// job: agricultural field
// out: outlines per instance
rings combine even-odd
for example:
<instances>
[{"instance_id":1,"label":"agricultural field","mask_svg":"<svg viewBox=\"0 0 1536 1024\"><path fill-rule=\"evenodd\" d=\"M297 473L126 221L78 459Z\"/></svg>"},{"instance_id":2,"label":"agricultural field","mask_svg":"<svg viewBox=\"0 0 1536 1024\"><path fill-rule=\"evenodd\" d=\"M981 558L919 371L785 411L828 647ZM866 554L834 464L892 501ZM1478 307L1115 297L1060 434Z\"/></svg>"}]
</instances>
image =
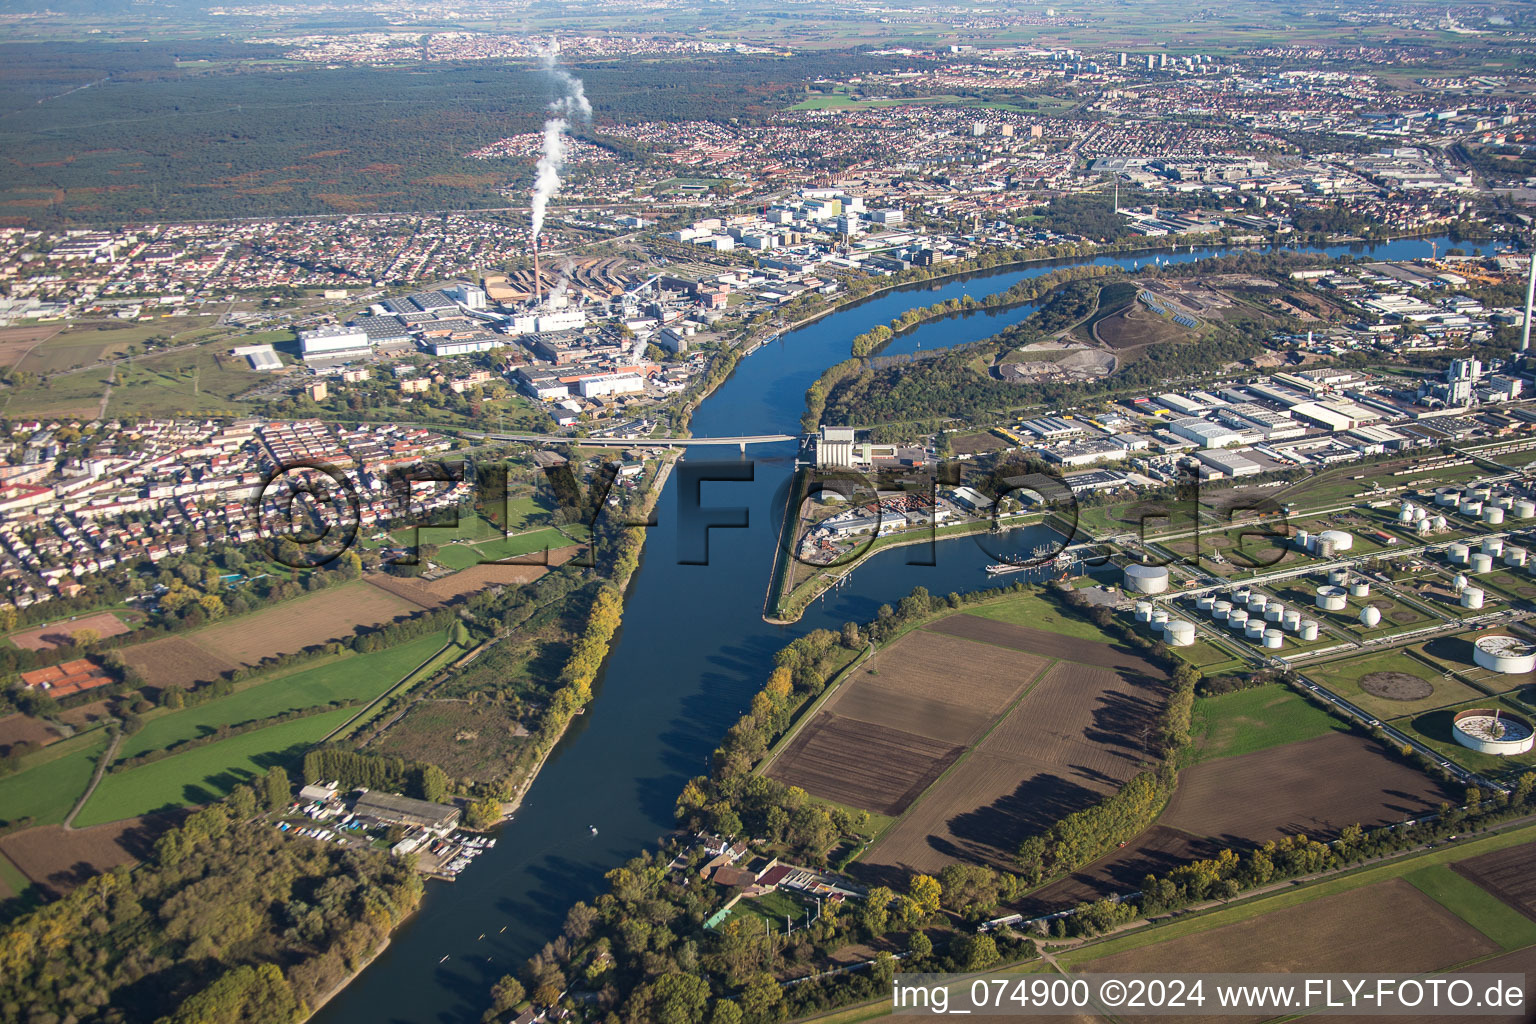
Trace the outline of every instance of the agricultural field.
<instances>
[{"instance_id":1,"label":"agricultural field","mask_svg":"<svg viewBox=\"0 0 1536 1024\"><path fill-rule=\"evenodd\" d=\"M76 825L86 826L143 815L162 809L205 803L225 796L238 785L251 781L274 765L294 770L306 749L354 716L355 709L343 708L297 719L203 746L137 767L106 775L77 818Z\"/></svg>"},{"instance_id":2,"label":"agricultural field","mask_svg":"<svg viewBox=\"0 0 1536 1024\"><path fill-rule=\"evenodd\" d=\"M147 827L142 819L134 818L87 828L67 830L59 825L47 825L28 829L0 838L0 854L11 861L31 882L45 887L56 894L63 894L94 875L121 865L131 865L149 853L157 830Z\"/></svg>"},{"instance_id":3,"label":"agricultural field","mask_svg":"<svg viewBox=\"0 0 1536 1024\"><path fill-rule=\"evenodd\" d=\"M40 748L57 741L61 738L61 733L48 722L27 714L15 713L0 718L0 755L8 753L10 749L18 744L25 743L35 748Z\"/></svg>"},{"instance_id":4,"label":"agricultural field","mask_svg":"<svg viewBox=\"0 0 1536 1024\"><path fill-rule=\"evenodd\" d=\"M102 612L35 627L12 634L8 639L18 647L29 650L41 650L69 646L82 631L92 631L99 640L127 633L130 627L118 613Z\"/></svg>"},{"instance_id":5,"label":"agricultural field","mask_svg":"<svg viewBox=\"0 0 1536 1024\"><path fill-rule=\"evenodd\" d=\"M408 578L382 574L368 578L369 583L428 610L435 609L461 596L499 585L519 585L532 582L550 570L543 564L493 564L476 565L435 579ZM573 558L582 550L578 545L549 550L549 566L558 566Z\"/></svg>"},{"instance_id":6,"label":"agricultural field","mask_svg":"<svg viewBox=\"0 0 1536 1024\"><path fill-rule=\"evenodd\" d=\"M944 634L1050 658L1061 658L1107 668L1138 672L1151 671L1150 666L1133 651L1111 644L1108 637L1089 622L1063 611L1041 598L1027 594L1019 601L1010 600L940 620L925 627L927 632Z\"/></svg>"},{"instance_id":7,"label":"agricultural field","mask_svg":"<svg viewBox=\"0 0 1536 1024\"><path fill-rule=\"evenodd\" d=\"M1058 661L1031 687L1006 716L858 861L857 869L866 873L935 872L958 860L1008 867L1019 842L1067 815L1096 802L1157 760L1146 744L1147 732L1162 704L1164 691L1151 674Z\"/></svg>"},{"instance_id":8,"label":"agricultural field","mask_svg":"<svg viewBox=\"0 0 1536 1024\"><path fill-rule=\"evenodd\" d=\"M1436 970L1499 951L1499 946L1468 923L1402 879L1394 878L1144 947L1098 958L1079 965L1089 971L1123 973L1176 972L1198 963L1202 971L1219 972L1309 971L1418 973Z\"/></svg>"},{"instance_id":9,"label":"agricultural field","mask_svg":"<svg viewBox=\"0 0 1536 1024\"><path fill-rule=\"evenodd\" d=\"M1197 739L1195 757L1199 762L1248 754L1348 729L1344 724L1288 688L1275 684L1197 699L1193 712L1193 732Z\"/></svg>"},{"instance_id":10,"label":"agricultural field","mask_svg":"<svg viewBox=\"0 0 1536 1024\"><path fill-rule=\"evenodd\" d=\"M1321 683L1380 719L1392 719L1479 698L1480 692L1416 656L1408 648L1376 652L1318 666L1309 670Z\"/></svg>"},{"instance_id":11,"label":"agricultural field","mask_svg":"<svg viewBox=\"0 0 1536 1024\"><path fill-rule=\"evenodd\" d=\"M346 654L315 667L293 670L242 683L234 694L180 710L163 709L148 713L143 728L122 740L118 752L119 761L214 732L219 728L276 716L288 711L324 705L336 701L370 701L432 657L446 642L446 635L437 633L385 650L367 654Z\"/></svg>"},{"instance_id":12,"label":"agricultural field","mask_svg":"<svg viewBox=\"0 0 1536 1024\"><path fill-rule=\"evenodd\" d=\"M1016 697L1045 664L1044 658L1021 657L999 648L976 644L920 628L885 648L850 677L784 747L768 768L769 775L821 798L887 815L898 815L952 763ZM935 681L949 679L954 689L936 693ZM952 671L956 665L968 666L964 676Z\"/></svg>"},{"instance_id":13,"label":"agricultural field","mask_svg":"<svg viewBox=\"0 0 1536 1024\"><path fill-rule=\"evenodd\" d=\"M0 779L0 820L12 821L30 817L36 825L61 822L89 784L99 756L107 745L107 737L99 731L58 743L24 760L21 770Z\"/></svg>"},{"instance_id":14,"label":"agricultural field","mask_svg":"<svg viewBox=\"0 0 1536 1024\"><path fill-rule=\"evenodd\" d=\"M1175 793L1157 823L1195 836L1216 837L1226 843L1258 843L1298 832L1316 838L1329 838L1349 824L1377 825L1403 820L1433 811L1441 801L1459 797L1419 771L1392 758L1378 743L1347 732L1330 732L1315 738L1204 762L1183 770Z\"/></svg>"},{"instance_id":15,"label":"agricultural field","mask_svg":"<svg viewBox=\"0 0 1536 1024\"><path fill-rule=\"evenodd\" d=\"M349 637L357 627L377 625L412 615L420 609L412 602L360 580L309 594L188 633L163 638L121 650L124 662L136 668L150 686L190 688L198 683L211 681L239 665L255 665L267 656L296 652L312 645Z\"/></svg>"},{"instance_id":16,"label":"agricultural field","mask_svg":"<svg viewBox=\"0 0 1536 1024\"><path fill-rule=\"evenodd\" d=\"M1477 856L1453 865L1452 870L1486 890L1500 900L1536 922L1536 873L1532 872L1531 867L1536 856L1536 845L1528 844Z\"/></svg>"},{"instance_id":17,"label":"agricultural field","mask_svg":"<svg viewBox=\"0 0 1536 1024\"><path fill-rule=\"evenodd\" d=\"M571 546L572 538L584 539L588 536L585 526L573 524L557 529L550 527L523 534L504 537L468 544L453 544L440 547L432 560L452 570L462 570L484 563L528 556Z\"/></svg>"}]
</instances>

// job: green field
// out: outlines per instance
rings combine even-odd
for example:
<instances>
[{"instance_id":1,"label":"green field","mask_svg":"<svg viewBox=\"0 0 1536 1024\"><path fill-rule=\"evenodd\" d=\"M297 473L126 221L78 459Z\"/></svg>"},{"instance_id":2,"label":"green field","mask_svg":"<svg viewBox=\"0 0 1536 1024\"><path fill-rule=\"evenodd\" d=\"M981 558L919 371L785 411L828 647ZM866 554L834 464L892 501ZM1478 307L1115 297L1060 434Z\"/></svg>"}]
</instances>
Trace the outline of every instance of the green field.
<instances>
[{"instance_id":1,"label":"green field","mask_svg":"<svg viewBox=\"0 0 1536 1024\"><path fill-rule=\"evenodd\" d=\"M1025 627L1046 630L1097 643L1114 644L1115 640L1085 619L1064 611L1037 593L1027 591L996 602L963 609L968 614Z\"/></svg>"},{"instance_id":2,"label":"green field","mask_svg":"<svg viewBox=\"0 0 1536 1024\"><path fill-rule=\"evenodd\" d=\"M440 547L433 560L449 569L460 570L484 562L491 562L518 557L545 550L570 546L574 542L571 537L583 538L588 536L585 526L573 524L563 527L565 533L552 527L536 530L532 532L473 544L453 544Z\"/></svg>"},{"instance_id":3,"label":"green field","mask_svg":"<svg viewBox=\"0 0 1536 1024\"><path fill-rule=\"evenodd\" d=\"M1193 714L1193 732L1197 739L1196 760L1203 761L1240 755L1317 737L1332 731L1348 731L1346 726L1290 689L1274 684L1197 699Z\"/></svg>"},{"instance_id":4,"label":"green field","mask_svg":"<svg viewBox=\"0 0 1536 1024\"><path fill-rule=\"evenodd\" d=\"M98 756L107 744L107 737L99 730L88 735L89 739L76 745L62 756L45 759L39 757L18 773L0 779L0 820L15 820L25 817L32 817L37 824L60 823L79 797L83 794L93 774ZM46 747L42 754L50 753Z\"/></svg>"},{"instance_id":5,"label":"green field","mask_svg":"<svg viewBox=\"0 0 1536 1024\"><path fill-rule=\"evenodd\" d=\"M276 764L294 772L308 747L347 721L356 710L345 707L277 725L204 746L126 771L106 775L75 822L82 827L141 815L162 807L204 803L221 798L242 783L248 782Z\"/></svg>"},{"instance_id":6,"label":"green field","mask_svg":"<svg viewBox=\"0 0 1536 1024\"><path fill-rule=\"evenodd\" d=\"M443 646L447 637L439 632L393 648L365 655L349 654L325 664L248 683L232 695L182 710L152 712L141 731L125 738L119 749L119 759L125 759L215 731L219 727L271 717L291 710L313 707L343 700L370 701L415 669Z\"/></svg>"},{"instance_id":7,"label":"green field","mask_svg":"<svg viewBox=\"0 0 1536 1024\"><path fill-rule=\"evenodd\" d=\"M1472 881L1452 871L1447 865L1439 864L1418 870L1404 876L1408 882L1508 950L1522 948L1536 943L1536 922L1506 904Z\"/></svg>"}]
</instances>

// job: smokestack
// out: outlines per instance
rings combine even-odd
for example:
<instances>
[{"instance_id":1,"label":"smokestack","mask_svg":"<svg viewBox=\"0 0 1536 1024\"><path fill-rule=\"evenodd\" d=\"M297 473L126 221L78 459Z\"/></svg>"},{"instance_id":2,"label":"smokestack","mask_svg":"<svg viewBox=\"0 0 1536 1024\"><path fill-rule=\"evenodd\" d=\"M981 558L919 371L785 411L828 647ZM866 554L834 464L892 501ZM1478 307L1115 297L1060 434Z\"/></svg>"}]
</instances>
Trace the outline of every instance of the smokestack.
<instances>
[{"instance_id":1,"label":"smokestack","mask_svg":"<svg viewBox=\"0 0 1536 1024\"><path fill-rule=\"evenodd\" d=\"M541 290L541 274L539 256L538 236L535 233L532 237L534 267L534 295L536 305L542 301Z\"/></svg>"},{"instance_id":2,"label":"smokestack","mask_svg":"<svg viewBox=\"0 0 1536 1024\"><path fill-rule=\"evenodd\" d=\"M1526 353L1529 349L1531 335L1533 302L1536 298L1536 245L1533 245L1530 254L1530 265L1523 323L1521 352Z\"/></svg>"}]
</instances>

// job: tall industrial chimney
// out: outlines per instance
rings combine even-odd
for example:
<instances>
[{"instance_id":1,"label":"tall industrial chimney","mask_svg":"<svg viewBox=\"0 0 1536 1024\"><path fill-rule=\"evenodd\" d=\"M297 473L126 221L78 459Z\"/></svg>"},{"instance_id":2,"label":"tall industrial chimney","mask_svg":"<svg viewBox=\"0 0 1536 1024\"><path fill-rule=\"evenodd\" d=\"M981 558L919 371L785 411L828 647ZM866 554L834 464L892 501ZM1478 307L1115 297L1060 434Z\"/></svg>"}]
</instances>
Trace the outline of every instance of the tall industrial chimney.
<instances>
[{"instance_id":1,"label":"tall industrial chimney","mask_svg":"<svg viewBox=\"0 0 1536 1024\"><path fill-rule=\"evenodd\" d=\"M538 236L534 235L532 238L533 247L534 269L534 295L536 304L542 302L541 287L542 283L539 257Z\"/></svg>"},{"instance_id":2,"label":"tall industrial chimney","mask_svg":"<svg viewBox=\"0 0 1536 1024\"><path fill-rule=\"evenodd\" d=\"M1536 244L1533 244L1530 253L1530 266L1528 274L1528 282L1523 323L1521 353L1528 353L1531 335L1533 300L1536 300Z\"/></svg>"}]
</instances>

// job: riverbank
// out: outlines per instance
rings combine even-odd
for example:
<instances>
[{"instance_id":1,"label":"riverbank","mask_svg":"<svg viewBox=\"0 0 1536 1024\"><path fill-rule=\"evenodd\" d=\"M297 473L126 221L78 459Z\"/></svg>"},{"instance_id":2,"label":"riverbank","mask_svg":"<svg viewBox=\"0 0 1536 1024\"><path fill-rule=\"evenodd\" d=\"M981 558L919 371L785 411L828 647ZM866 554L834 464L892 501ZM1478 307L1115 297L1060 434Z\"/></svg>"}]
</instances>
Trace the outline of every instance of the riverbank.
<instances>
[{"instance_id":1,"label":"riverbank","mask_svg":"<svg viewBox=\"0 0 1536 1024\"><path fill-rule=\"evenodd\" d=\"M921 530L901 533L877 538L853 561L825 568L795 586L786 597L782 594L783 580L788 577L790 564L794 562L793 548L786 550L781 545L779 558L785 563L783 573L776 567L773 579L778 583L777 592L770 590L770 599L778 598L772 606L765 606L764 621L774 625L788 625L799 621L810 604L840 582L875 555L883 551L935 541L993 532L994 520L985 519L938 528L930 532ZM1033 515L1002 526L1000 532L1041 524L1044 518Z\"/></svg>"}]
</instances>

